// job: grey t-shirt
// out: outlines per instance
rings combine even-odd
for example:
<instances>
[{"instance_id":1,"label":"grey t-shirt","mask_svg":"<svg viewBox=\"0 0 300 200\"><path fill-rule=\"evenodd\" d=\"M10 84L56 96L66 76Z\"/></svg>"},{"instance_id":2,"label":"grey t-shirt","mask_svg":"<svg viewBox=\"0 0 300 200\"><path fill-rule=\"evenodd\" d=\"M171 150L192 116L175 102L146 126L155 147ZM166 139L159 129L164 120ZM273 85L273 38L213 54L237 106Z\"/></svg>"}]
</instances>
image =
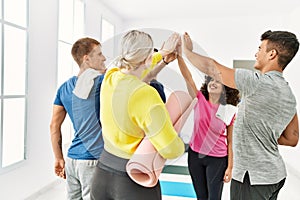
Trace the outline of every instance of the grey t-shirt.
<instances>
[{"instance_id":1,"label":"grey t-shirt","mask_svg":"<svg viewBox=\"0 0 300 200\"><path fill-rule=\"evenodd\" d=\"M296 100L288 84L285 80L280 72L276 71L271 71L264 74L243 69L236 69L235 76L235 83L242 96L238 111L237 118L235 122L233 133L233 147L234 155L233 179L242 182L246 171L248 171L250 178L251 185L264 184L275 184L287 176L284 161L279 153L277 140L296 113Z\"/></svg>"}]
</instances>

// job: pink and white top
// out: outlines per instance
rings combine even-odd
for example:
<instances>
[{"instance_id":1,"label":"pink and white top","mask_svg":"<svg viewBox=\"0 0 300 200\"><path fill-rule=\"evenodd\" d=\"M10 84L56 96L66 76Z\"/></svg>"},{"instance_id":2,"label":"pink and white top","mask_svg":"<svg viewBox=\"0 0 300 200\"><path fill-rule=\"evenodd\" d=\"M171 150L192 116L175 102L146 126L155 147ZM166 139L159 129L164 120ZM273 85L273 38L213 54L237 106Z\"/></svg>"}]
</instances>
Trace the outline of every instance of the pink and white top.
<instances>
[{"instance_id":1,"label":"pink and white top","mask_svg":"<svg viewBox=\"0 0 300 200\"><path fill-rule=\"evenodd\" d=\"M213 104L206 100L201 91L198 91L197 95L198 101L194 109L194 128L192 137L190 142L190 146L192 150L198 153L211 156L218 157L223 157L227 155L227 137L226 124L220 119L216 117L216 113L219 107L219 104ZM234 115L232 119L230 125L232 125L234 121Z\"/></svg>"}]
</instances>

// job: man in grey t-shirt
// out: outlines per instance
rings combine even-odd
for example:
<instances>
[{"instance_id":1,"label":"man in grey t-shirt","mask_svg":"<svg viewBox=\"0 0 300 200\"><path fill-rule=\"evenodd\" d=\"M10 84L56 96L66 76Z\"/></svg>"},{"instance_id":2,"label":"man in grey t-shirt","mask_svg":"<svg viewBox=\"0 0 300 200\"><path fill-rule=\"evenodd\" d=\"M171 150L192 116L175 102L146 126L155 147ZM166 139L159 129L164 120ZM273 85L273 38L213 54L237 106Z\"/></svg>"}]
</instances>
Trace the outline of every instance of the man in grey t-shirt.
<instances>
[{"instance_id":1,"label":"man in grey t-shirt","mask_svg":"<svg viewBox=\"0 0 300 200\"><path fill-rule=\"evenodd\" d=\"M183 47L185 54L190 62L202 72L220 81L225 85L239 90L242 96L242 100L240 104L233 132L233 153L234 157L233 174L233 179L231 183L231 200L240 200L277 199L277 195L284 184L286 175L286 171L283 159L279 153L278 145L296 146L299 138L299 132L295 98L288 84L282 76L284 69L296 54L299 48L299 42L294 34L286 31L267 31L261 35L261 42L258 52L255 54L256 60L254 67L258 72L242 69L233 69L223 66L212 59L193 52L193 48L192 41L186 32L183 37Z\"/></svg>"}]
</instances>

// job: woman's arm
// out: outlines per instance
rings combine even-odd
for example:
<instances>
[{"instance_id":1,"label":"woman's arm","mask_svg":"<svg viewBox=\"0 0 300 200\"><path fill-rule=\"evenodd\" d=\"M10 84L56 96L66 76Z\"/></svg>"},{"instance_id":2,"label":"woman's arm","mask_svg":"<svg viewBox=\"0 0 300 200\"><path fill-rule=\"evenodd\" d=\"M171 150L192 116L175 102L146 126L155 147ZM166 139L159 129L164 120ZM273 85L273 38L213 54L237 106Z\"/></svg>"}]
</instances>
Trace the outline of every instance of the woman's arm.
<instances>
[{"instance_id":1,"label":"woman's arm","mask_svg":"<svg viewBox=\"0 0 300 200\"><path fill-rule=\"evenodd\" d=\"M143 81L149 84L151 80L156 78L157 74L167 65L163 62L161 62L155 66L154 69L149 72L143 79Z\"/></svg>"},{"instance_id":2,"label":"woman's arm","mask_svg":"<svg viewBox=\"0 0 300 200\"><path fill-rule=\"evenodd\" d=\"M143 79L143 81L149 84L151 80L156 79L156 77L161 70L168 64L176 59L175 53L171 53L171 54L166 55L161 62L160 62L146 75Z\"/></svg>"},{"instance_id":3,"label":"woman's arm","mask_svg":"<svg viewBox=\"0 0 300 200\"><path fill-rule=\"evenodd\" d=\"M177 58L179 67L182 75L183 75L184 79L185 79L188 91L192 98L195 98L197 94L198 90L193 79L191 74L182 57L183 56L178 56Z\"/></svg>"},{"instance_id":4,"label":"woman's arm","mask_svg":"<svg viewBox=\"0 0 300 200\"><path fill-rule=\"evenodd\" d=\"M229 125L228 127L227 125L227 140L228 156L228 165L224 175L224 177L223 179L225 183L227 183L231 180L232 176L233 160L233 156L232 143L232 139L233 125Z\"/></svg>"}]
</instances>

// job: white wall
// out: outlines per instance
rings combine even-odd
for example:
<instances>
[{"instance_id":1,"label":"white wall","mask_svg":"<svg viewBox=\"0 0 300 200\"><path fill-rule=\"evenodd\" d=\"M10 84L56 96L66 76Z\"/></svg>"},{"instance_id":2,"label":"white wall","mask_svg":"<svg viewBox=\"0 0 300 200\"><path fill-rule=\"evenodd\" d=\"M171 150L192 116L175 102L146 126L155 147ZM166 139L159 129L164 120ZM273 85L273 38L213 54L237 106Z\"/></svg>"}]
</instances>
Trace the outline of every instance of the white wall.
<instances>
[{"instance_id":1,"label":"white wall","mask_svg":"<svg viewBox=\"0 0 300 200\"><path fill-rule=\"evenodd\" d=\"M105 61L106 65L107 65L112 62L113 58L114 60L115 49L112 49L111 46L114 46L114 35L110 36L112 37L106 40L107 41L102 41L101 34L101 18L103 18L111 23L115 26L115 35L117 35L122 31L123 27L123 22L121 18L104 5L98 0L88 0L90 1L86 1L86 6L85 21L86 27L85 34L88 36L98 39L101 43L102 47L102 51L107 60Z\"/></svg>"},{"instance_id":2,"label":"white wall","mask_svg":"<svg viewBox=\"0 0 300 200\"><path fill-rule=\"evenodd\" d=\"M298 20L300 17L300 8L296 7L292 13L284 14L257 16L244 16L207 18L191 19L178 19L174 18L170 19L151 20L145 21L135 20L127 21L124 26L124 30L147 28L150 33L154 32L159 29L175 31L181 33L188 32L193 40L198 44L198 49L206 51L208 56L231 68L234 60L255 60L254 56L260 43L260 37L263 32L267 30L286 30L294 32L300 40L300 26ZM300 71L300 51L285 70L284 75L294 91L298 104L298 113L300 113L300 91L299 87L300 83L299 75ZM281 153L288 166L288 170L292 170L298 175L300 181L300 161L298 158L300 154L300 145L294 148L290 147L280 147ZM180 90L184 85L184 81L177 73L169 73L177 70L176 64L172 64L165 69L159 74L158 79L166 85L172 87L176 87ZM198 77L200 83L202 80L198 72L194 72ZM190 121L188 121L188 126L192 126Z\"/></svg>"},{"instance_id":3,"label":"white wall","mask_svg":"<svg viewBox=\"0 0 300 200\"><path fill-rule=\"evenodd\" d=\"M111 23L115 25L115 31L117 35L123 28L123 22L122 20L118 15L114 13L108 8L104 5L98 0L89 0L87 1L86 2L86 6L85 11L86 9L85 18L85 35L98 39L100 42L101 36L101 19L102 17L107 20Z\"/></svg>"},{"instance_id":4,"label":"white wall","mask_svg":"<svg viewBox=\"0 0 300 200\"><path fill-rule=\"evenodd\" d=\"M300 69L299 70L300 62L300 51L296 56L289 65L288 67L285 71L285 76L289 83L296 97L297 101L297 110L299 116L300 110L300 87L299 89L300 81L299 77ZM298 144L295 148L289 147L282 147L281 150L283 156L289 166L290 169L297 172L297 175L300 180L300 162L299 158L300 152L300 144ZM297 34L298 40L300 39L300 27L299 23L300 13L300 7L296 7L286 18L284 22L290 30Z\"/></svg>"},{"instance_id":5,"label":"white wall","mask_svg":"<svg viewBox=\"0 0 300 200\"><path fill-rule=\"evenodd\" d=\"M20 200L30 196L47 186L58 179L54 173L54 160L50 140L49 125L51 118L53 101L56 93L56 81L58 26L58 0L46 0L42 1L38 0L29 0L29 34L28 75L28 96L27 147L27 160L13 167L7 172L0 174L0 199ZM96 0L90 0L85 2L87 11L86 16L86 35L100 40L101 15L110 19L116 26L116 33L122 26L121 19L116 16Z\"/></svg>"},{"instance_id":6,"label":"white wall","mask_svg":"<svg viewBox=\"0 0 300 200\"><path fill-rule=\"evenodd\" d=\"M53 171L53 165L49 134L49 125L52 105L56 83L56 67L57 61L56 57L57 43L57 1L49 1L31 0L29 6L29 29L28 80L28 110L27 115L28 119L27 124L27 160L19 165L14 169L9 172L0 175L0 199L23 199L55 179Z\"/></svg>"}]
</instances>

